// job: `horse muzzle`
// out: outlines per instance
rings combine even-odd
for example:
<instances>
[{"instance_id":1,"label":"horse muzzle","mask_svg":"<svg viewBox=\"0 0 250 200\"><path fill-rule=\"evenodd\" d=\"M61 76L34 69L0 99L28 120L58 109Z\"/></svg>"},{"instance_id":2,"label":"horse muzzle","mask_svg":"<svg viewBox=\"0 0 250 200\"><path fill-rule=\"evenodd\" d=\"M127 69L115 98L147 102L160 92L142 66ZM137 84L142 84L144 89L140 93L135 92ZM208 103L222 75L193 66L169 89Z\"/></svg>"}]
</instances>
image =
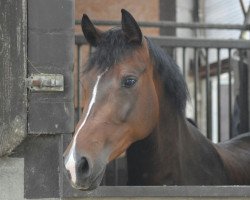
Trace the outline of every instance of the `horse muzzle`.
<instances>
[{"instance_id":1,"label":"horse muzzle","mask_svg":"<svg viewBox=\"0 0 250 200\"><path fill-rule=\"evenodd\" d=\"M69 179L72 186L73 187L80 190L91 190L95 189L99 186L101 182L106 168L106 164L102 163L104 162L97 161L94 163L89 159L85 157L75 156L74 155L74 160L71 159L66 156L64 160L64 164L66 173L68 178Z\"/></svg>"}]
</instances>

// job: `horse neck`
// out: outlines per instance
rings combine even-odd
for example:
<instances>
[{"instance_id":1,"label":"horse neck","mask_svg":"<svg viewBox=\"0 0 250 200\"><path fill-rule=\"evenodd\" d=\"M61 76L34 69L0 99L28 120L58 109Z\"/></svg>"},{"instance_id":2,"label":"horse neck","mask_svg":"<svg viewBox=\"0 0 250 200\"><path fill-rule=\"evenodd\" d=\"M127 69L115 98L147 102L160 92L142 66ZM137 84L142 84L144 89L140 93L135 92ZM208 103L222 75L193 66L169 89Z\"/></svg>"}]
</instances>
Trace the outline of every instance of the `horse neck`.
<instances>
[{"instance_id":1,"label":"horse neck","mask_svg":"<svg viewBox=\"0 0 250 200\"><path fill-rule=\"evenodd\" d=\"M127 152L128 170L128 185L170 185L193 184L219 184L226 179L222 162L212 143L205 138L199 131L197 128L188 122L183 114L177 111L175 107L165 98L159 98L159 108L160 112L159 116L159 120L151 134L146 138L131 145ZM216 177L210 175L212 174Z\"/></svg>"},{"instance_id":2,"label":"horse neck","mask_svg":"<svg viewBox=\"0 0 250 200\"><path fill-rule=\"evenodd\" d=\"M151 134L146 138L133 144L129 149L127 153L128 165L129 185L159 185L163 182L170 185L178 182L179 176L180 162L179 149L180 135L188 131L187 130L186 121L184 115L176 111L175 107L170 104L165 98L159 98L159 120ZM168 183L164 180L168 177Z\"/></svg>"}]
</instances>

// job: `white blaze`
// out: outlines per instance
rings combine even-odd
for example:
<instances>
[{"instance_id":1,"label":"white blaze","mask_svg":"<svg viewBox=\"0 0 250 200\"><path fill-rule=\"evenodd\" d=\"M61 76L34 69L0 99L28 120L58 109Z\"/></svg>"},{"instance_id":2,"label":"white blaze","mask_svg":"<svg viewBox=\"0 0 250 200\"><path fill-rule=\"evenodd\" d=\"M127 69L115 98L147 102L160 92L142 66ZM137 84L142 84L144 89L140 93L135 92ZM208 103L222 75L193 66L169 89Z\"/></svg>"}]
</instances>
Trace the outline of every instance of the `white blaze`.
<instances>
[{"instance_id":1,"label":"white blaze","mask_svg":"<svg viewBox=\"0 0 250 200\"><path fill-rule=\"evenodd\" d=\"M90 102L88 108L87 112L83 121L77 130L74 136L72 145L68 155L67 160L65 165L66 169L70 172L72 182L75 183L76 183L76 167L75 169L76 163L75 157L74 155L75 153L76 139L81 129L82 129L86 122L93 106L96 100L98 85L101 78L108 70L107 68L104 72L97 76L97 80L94 86L92 93L92 97Z\"/></svg>"}]
</instances>

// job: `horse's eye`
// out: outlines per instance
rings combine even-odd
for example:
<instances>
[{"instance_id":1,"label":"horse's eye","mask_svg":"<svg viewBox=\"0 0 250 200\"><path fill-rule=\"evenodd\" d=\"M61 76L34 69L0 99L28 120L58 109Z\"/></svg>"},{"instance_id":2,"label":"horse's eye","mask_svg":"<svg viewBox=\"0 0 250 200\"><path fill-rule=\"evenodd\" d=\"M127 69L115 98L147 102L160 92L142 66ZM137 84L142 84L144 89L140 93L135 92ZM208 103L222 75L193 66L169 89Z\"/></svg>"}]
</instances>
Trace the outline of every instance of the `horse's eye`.
<instances>
[{"instance_id":1,"label":"horse's eye","mask_svg":"<svg viewBox=\"0 0 250 200\"><path fill-rule=\"evenodd\" d=\"M138 80L134 77L125 77L122 81L122 87L129 88L133 87L137 81Z\"/></svg>"}]
</instances>

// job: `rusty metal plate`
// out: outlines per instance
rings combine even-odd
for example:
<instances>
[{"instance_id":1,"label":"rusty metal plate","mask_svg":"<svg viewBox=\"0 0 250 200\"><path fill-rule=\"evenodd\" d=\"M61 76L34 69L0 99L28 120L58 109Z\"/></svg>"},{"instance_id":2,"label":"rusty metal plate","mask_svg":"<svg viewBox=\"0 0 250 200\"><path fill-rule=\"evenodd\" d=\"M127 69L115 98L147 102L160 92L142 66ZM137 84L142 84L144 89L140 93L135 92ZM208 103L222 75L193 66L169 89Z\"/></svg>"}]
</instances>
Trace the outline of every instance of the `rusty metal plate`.
<instances>
[{"instance_id":1,"label":"rusty metal plate","mask_svg":"<svg viewBox=\"0 0 250 200\"><path fill-rule=\"evenodd\" d=\"M31 74L31 76L26 79L27 87L28 87L30 91L43 92L60 92L64 91L64 79L63 75L59 74L46 74L43 73L39 74Z\"/></svg>"}]
</instances>

